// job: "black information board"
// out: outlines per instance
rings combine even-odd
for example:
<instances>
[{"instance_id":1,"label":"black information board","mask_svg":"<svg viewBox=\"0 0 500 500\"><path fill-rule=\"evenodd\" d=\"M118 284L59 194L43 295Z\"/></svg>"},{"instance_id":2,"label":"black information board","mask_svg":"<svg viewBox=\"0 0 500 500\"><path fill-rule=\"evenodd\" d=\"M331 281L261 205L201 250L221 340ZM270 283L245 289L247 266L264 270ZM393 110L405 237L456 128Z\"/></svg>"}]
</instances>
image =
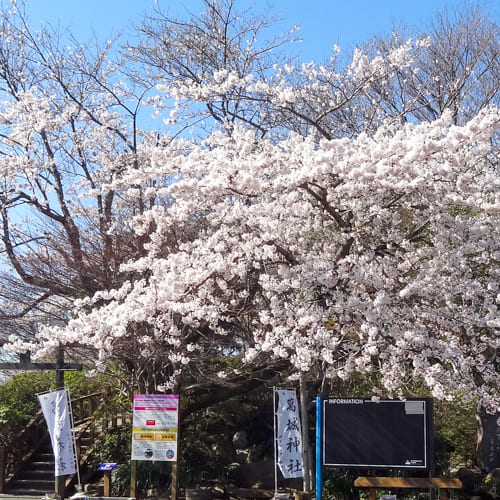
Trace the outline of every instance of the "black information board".
<instances>
[{"instance_id":1,"label":"black information board","mask_svg":"<svg viewBox=\"0 0 500 500\"><path fill-rule=\"evenodd\" d=\"M367 398L359 399L337 399L323 400L323 465L341 467L374 468L428 469L431 465L432 413L432 400L427 398L402 400L385 399L376 401Z\"/></svg>"}]
</instances>

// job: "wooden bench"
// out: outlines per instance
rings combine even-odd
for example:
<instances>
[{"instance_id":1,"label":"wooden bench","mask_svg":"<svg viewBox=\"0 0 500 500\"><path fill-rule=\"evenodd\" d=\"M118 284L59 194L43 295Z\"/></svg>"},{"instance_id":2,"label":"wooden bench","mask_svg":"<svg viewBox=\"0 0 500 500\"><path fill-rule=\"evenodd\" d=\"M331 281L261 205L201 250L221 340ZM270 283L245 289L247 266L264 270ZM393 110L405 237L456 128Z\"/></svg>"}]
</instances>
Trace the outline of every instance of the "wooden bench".
<instances>
[{"instance_id":1,"label":"wooden bench","mask_svg":"<svg viewBox=\"0 0 500 500\"><path fill-rule=\"evenodd\" d=\"M430 478L420 477L416 478L400 477L358 477L354 483L354 487L364 488L368 488L369 492L369 500L376 500L376 489L407 488L424 489L439 488L439 500L449 500L449 489L462 489L462 482L457 478Z\"/></svg>"}]
</instances>

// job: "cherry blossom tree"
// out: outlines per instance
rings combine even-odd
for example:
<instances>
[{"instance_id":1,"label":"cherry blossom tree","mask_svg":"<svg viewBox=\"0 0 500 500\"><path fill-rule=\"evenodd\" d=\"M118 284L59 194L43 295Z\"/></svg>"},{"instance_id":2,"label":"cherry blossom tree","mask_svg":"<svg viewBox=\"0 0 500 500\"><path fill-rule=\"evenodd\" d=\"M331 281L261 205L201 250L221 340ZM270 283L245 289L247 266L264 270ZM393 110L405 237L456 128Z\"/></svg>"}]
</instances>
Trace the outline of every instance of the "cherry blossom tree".
<instances>
[{"instance_id":1,"label":"cherry blossom tree","mask_svg":"<svg viewBox=\"0 0 500 500\"><path fill-rule=\"evenodd\" d=\"M2 103L3 235L4 250L15 273L37 293L76 301L65 319L41 323L34 342L12 338L10 349L32 349L42 358L63 344L92 354L97 370L118 359L143 391L194 384L203 396L213 387L244 390L248 381L264 380L277 374L346 380L355 375L379 377L382 395L403 396L408 383L423 380L434 396L475 398L492 412L498 409L499 287L499 203L498 134L500 115L493 96L457 120L456 105L440 107L435 116L418 115L412 106L391 107L386 96L395 93L402 74L419 74L418 61L430 60L433 39L425 38L395 44L381 55L357 49L348 64L342 65L336 51L328 64L255 65L254 44L246 54L231 46L231 65L213 54L199 72L177 43L196 28L193 23L178 28L179 40L130 50L131 61L150 62L158 93L147 100L175 129L196 116L213 119L209 135L199 126L194 136L139 132L137 109L147 86L136 89L121 84L120 68L101 59L80 66L81 51L70 57L54 50L39 51L40 43L20 29L21 49L38 56L36 68L27 67ZM11 220L12 209L22 202L53 228L44 235L42 227ZM206 2L209 14L226 12L217 18L227 30L240 20L232 15L233 2ZM414 103L431 93L424 85L403 102ZM222 37L218 49L229 49L228 39ZM168 57L178 50L180 59L170 64ZM197 34L202 41L211 32L206 28ZM8 59L5 68L22 67ZM65 60L64 72L54 71Z\"/></svg>"},{"instance_id":2,"label":"cherry blossom tree","mask_svg":"<svg viewBox=\"0 0 500 500\"><path fill-rule=\"evenodd\" d=\"M388 117L404 121L434 120L448 110L452 111L456 123L464 123L489 103L499 105L498 90L499 74L498 25L483 11L472 8L458 12L437 14L435 20L426 28L395 28L391 37L376 36L352 54L344 53L337 45L328 59L320 63L304 62L292 57L285 58L276 52L286 41L296 41L293 30L288 37L268 38L259 32L267 27L269 17L249 17L249 12L238 12L234 0L205 0L205 12L188 20L174 18L161 11L145 20L141 26L142 37L137 47L129 47L129 53L149 67L148 76L165 89L164 102L158 94L151 101L170 124L182 129L189 123L203 123L207 128L241 122L255 129L257 137L271 133L283 138L291 129L305 136L312 131L321 137L355 136L363 131L373 132ZM172 97L176 98L176 105L172 108Z\"/></svg>"},{"instance_id":3,"label":"cherry blossom tree","mask_svg":"<svg viewBox=\"0 0 500 500\"><path fill-rule=\"evenodd\" d=\"M485 407L498 407L498 265L498 167L492 141L499 128L499 109L487 108L464 126L453 125L451 115L429 123L383 126L372 137L364 134L355 139L324 140L318 145L314 138L294 135L277 144L262 140L256 145L252 131L236 128L230 136L219 133L187 151L177 143L151 151L152 168L141 183L176 168L176 180L161 190L171 201L170 207L155 207L133 220L138 234L154 221L147 255L123 266L123 271L143 276L116 289L100 292L78 302L78 315L62 329L46 327L39 334L47 349L55 339L83 343L96 348L104 365L124 341L138 343L145 357L155 357L158 346L180 370L205 354L205 344L217 339L222 353L227 339L239 332L240 350L248 362L279 358L287 359L299 372L307 372L319 362L327 376L347 379L351 374L379 372L387 393L397 396L412 379L422 377L437 397L448 398L457 393L470 397L478 396ZM202 232L165 253L165 243L174 223L204 220ZM132 171L128 183L138 183L138 171ZM141 335L131 325L148 325Z\"/></svg>"},{"instance_id":4,"label":"cherry blossom tree","mask_svg":"<svg viewBox=\"0 0 500 500\"><path fill-rule=\"evenodd\" d=\"M200 132L209 133L215 128L225 127L229 129L233 123L242 122L255 129L258 135L263 135L280 123L280 116L273 111L273 106L256 94L248 92L247 84L250 78L264 78L278 66L283 66L290 58L283 49L300 40L294 35L298 27L293 27L286 33L276 35L270 30L278 21L269 10L262 14L255 14L251 9L241 10L236 0L203 0L201 14L193 14L187 19L175 17L159 7L138 24L138 42L128 47L127 53L133 61L141 63L142 71L137 74L139 81L146 77L147 81L177 89L176 95L180 98L189 88L189 95L183 103L178 98L175 107L171 106L171 92L167 95L155 94L149 102L162 110L163 97L167 98L168 113L163 116L173 129L181 131L195 124Z\"/></svg>"},{"instance_id":5,"label":"cherry blossom tree","mask_svg":"<svg viewBox=\"0 0 500 500\"><path fill-rule=\"evenodd\" d=\"M129 225L139 213L170 206L170 199L161 195L161 187L173 182L168 175L145 184L115 182L131 167L132 171L142 171L151 167L150 155L153 147L170 143L169 134L139 129L141 107L153 84L128 66L130 60L122 59L111 41L101 46L96 42L82 44L69 33L46 26L37 31L31 28L20 4L13 2L1 15L2 38L0 42L1 82L1 179L0 210L2 221L1 313L0 319L3 338L13 335L19 340L29 342L20 350L38 351L38 345L29 344L41 325L65 325L71 316L74 300L94 295L97 291L113 289L138 276L121 268L122 264L146 255L145 244L154 228L154 220L148 226L144 220L140 231ZM113 361L133 380L129 389L153 390L173 373L168 358L144 357L142 350L132 341L115 348ZM76 340L54 338L49 342L53 350L63 346L68 354L93 363L95 350ZM182 241L189 240L201 229L200 221L194 220L189 224L173 225L168 243L175 249ZM271 377L284 364L278 361L275 368L269 364L255 367L255 374L261 380ZM131 327L140 340L151 328L144 321ZM242 385L243 375L238 375L234 381ZM244 384L252 385L251 377L247 377ZM211 359L212 351L206 351L206 359ZM222 398L224 389L217 393Z\"/></svg>"},{"instance_id":6,"label":"cherry blossom tree","mask_svg":"<svg viewBox=\"0 0 500 500\"><path fill-rule=\"evenodd\" d=\"M432 120L438 117L447 110L451 110L455 123L463 123L475 116L478 111L488 104L499 104L500 66L498 51L499 27L488 15L477 8L471 8L463 11L438 14L435 19L423 32L419 31L416 37L428 40L427 49L416 54L415 65L398 72L397 77L392 80L393 89L389 90L375 86L372 90L372 97L389 109L392 114L398 113L407 119ZM374 38L364 46L369 53L386 54L403 45L412 35L409 28L395 29L390 38L379 36Z\"/></svg>"},{"instance_id":7,"label":"cherry blossom tree","mask_svg":"<svg viewBox=\"0 0 500 500\"><path fill-rule=\"evenodd\" d=\"M120 263L142 254L142 242L133 236L126 220L143 209L140 192L133 205L121 206L119 194L106 186L127 166L138 161L136 152L139 133L137 126L138 111L144 89L125 83L121 62L111 59L112 43L108 42L102 47L95 43L81 44L66 32L44 27L37 31L30 28L21 5L14 2L2 12L0 22L1 37L0 44L0 106L1 180L0 197L2 265L1 270L2 330L29 338L41 323L65 324L71 312L73 300L121 284ZM144 133L141 140L150 140Z\"/></svg>"}]
</instances>

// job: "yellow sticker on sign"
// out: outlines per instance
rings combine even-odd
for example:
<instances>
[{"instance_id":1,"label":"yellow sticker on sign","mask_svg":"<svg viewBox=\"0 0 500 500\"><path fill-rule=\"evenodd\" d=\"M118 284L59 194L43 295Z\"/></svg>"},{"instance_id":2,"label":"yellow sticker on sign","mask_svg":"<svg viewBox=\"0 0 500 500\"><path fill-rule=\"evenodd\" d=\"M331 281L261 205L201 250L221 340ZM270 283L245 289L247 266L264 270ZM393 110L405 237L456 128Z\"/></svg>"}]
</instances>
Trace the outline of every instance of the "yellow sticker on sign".
<instances>
[{"instance_id":1,"label":"yellow sticker on sign","mask_svg":"<svg viewBox=\"0 0 500 500\"><path fill-rule=\"evenodd\" d=\"M154 433L134 433L134 439L138 441L143 441L154 440Z\"/></svg>"},{"instance_id":2,"label":"yellow sticker on sign","mask_svg":"<svg viewBox=\"0 0 500 500\"><path fill-rule=\"evenodd\" d=\"M156 433L155 436L155 441L176 441L176 434L170 433Z\"/></svg>"}]
</instances>

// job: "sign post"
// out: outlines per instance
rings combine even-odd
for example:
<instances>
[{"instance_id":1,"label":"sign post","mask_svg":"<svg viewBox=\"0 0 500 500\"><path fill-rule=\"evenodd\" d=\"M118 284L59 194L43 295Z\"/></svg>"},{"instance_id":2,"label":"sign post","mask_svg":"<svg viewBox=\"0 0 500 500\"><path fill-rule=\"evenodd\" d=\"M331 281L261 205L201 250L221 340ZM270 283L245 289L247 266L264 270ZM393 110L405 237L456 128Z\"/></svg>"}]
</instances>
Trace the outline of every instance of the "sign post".
<instances>
[{"instance_id":1,"label":"sign post","mask_svg":"<svg viewBox=\"0 0 500 500\"><path fill-rule=\"evenodd\" d=\"M104 464L100 464L97 470L99 471L103 471L104 473L103 477L104 481L104 497L110 497L111 495L111 473L113 469L117 466L117 463L102 463Z\"/></svg>"},{"instance_id":2,"label":"sign post","mask_svg":"<svg viewBox=\"0 0 500 500\"><path fill-rule=\"evenodd\" d=\"M131 460L131 469L130 490L130 494L129 492L130 497L135 498L136 496L137 473L137 461L135 460Z\"/></svg>"},{"instance_id":3,"label":"sign post","mask_svg":"<svg viewBox=\"0 0 500 500\"><path fill-rule=\"evenodd\" d=\"M179 395L151 394L134 394L132 433L132 451L131 458L132 462L130 495L135 496L137 465L137 460L154 461L165 461L172 462L172 498L176 498L177 492L176 478L177 468L178 442L178 421Z\"/></svg>"},{"instance_id":4,"label":"sign post","mask_svg":"<svg viewBox=\"0 0 500 500\"><path fill-rule=\"evenodd\" d=\"M316 401L316 482L315 480L316 488L316 500L321 500L322 496L322 438L321 440L322 432L322 398L317 396Z\"/></svg>"}]
</instances>

